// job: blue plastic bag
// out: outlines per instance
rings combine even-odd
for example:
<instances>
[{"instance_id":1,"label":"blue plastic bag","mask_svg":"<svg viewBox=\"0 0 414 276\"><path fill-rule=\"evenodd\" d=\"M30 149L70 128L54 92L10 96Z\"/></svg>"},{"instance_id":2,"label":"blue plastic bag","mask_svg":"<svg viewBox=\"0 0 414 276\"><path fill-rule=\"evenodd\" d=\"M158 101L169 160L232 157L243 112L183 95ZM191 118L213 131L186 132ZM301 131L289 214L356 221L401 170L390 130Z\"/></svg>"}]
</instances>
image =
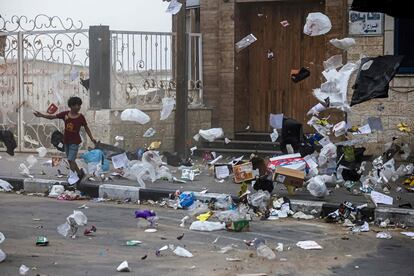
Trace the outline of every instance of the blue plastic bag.
<instances>
[{"instance_id":1,"label":"blue plastic bag","mask_svg":"<svg viewBox=\"0 0 414 276\"><path fill-rule=\"evenodd\" d=\"M106 159L105 158L104 154L101 150L97 149L89 151L88 151L82 154L81 157L86 163L101 163L102 165L102 170L104 171L108 171L109 169L109 161Z\"/></svg>"},{"instance_id":2,"label":"blue plastic bag","mask_svg":"<svg viewBox=\"0 0 414 276\"><path fill-rule=\"evenodd\" d=\"M186 208L190 206L194 203L194 194L192 193L181 193L179 197L180 201L180 205L182 208Z\"/></svg>"}]
</instances>

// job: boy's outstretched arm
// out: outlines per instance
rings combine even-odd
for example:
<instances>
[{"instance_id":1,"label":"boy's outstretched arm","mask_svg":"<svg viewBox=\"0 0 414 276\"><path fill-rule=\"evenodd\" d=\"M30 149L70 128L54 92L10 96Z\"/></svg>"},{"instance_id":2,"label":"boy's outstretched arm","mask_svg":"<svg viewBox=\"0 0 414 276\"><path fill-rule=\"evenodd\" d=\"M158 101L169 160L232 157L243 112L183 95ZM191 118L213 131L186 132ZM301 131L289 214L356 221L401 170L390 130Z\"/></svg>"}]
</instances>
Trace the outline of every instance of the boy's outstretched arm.
<instances>
[{"instance_id":1,"label":"boy's outstretched arm","mask_svg":"<svg viewBox=\"0 0 414 276\"><path fill-rule=\"evenodd\" d=\"M98 141L94 139L92 134L88 126L86 124L84 127L87 134L93 143L96 144L97 142Z\"/></svg>"},{"instance_id":2,"label":"boy's outstretched arm","mask_svg":"<svg viewBox=\"0 0 414 276\"><path fill-rule=\"evenodd\" d=\"M56 115L52 114L44 114L38 111L34 111L34 116L39 117L45 118L48 119L56 119L57 117Z\"/></svg>"}]
</instances>

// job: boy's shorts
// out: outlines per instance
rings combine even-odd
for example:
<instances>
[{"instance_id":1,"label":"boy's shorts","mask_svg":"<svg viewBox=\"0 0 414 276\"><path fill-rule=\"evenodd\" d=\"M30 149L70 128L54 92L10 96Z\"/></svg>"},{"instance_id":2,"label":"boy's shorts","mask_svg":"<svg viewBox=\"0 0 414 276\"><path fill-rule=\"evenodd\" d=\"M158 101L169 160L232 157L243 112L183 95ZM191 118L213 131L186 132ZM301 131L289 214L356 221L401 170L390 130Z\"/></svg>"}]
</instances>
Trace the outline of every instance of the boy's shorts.
<instances>
[{"instance_id":1,"label":"boy's shorts","mask_svg":"<svg viewBox=\"0 0 414 276\"><path fill-rule=\"evenodd\" d=\"M79 145L75 144L65 144L65 152L68 160L71 161L75 161L76 159L79 147Z\"/></svg>"}]
</instances>

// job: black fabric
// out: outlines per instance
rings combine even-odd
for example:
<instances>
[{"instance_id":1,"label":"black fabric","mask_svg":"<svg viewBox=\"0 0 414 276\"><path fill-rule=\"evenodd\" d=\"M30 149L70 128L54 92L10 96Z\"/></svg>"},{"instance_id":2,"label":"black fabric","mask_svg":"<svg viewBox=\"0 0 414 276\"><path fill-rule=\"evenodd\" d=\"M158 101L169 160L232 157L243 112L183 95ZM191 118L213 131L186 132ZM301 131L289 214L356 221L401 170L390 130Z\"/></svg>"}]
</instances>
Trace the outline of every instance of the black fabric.
<instances>
[{"instance_id":1,"label":"black fabric","mask_svg":"<svg viewBox=\"0 0 414 276\"><path fill-rule=\"evenodd\" d=\"M257 191L261 190L266 191L270 192L271 194L274 188L273 182L266 177L268 176L266 176L258 178L256 181L253 185L253 189Z\"/></svg>"},{"instance_id":2,"label":"black fabric","mask_svg":"<svg viewBox=\"0 0 414 276\"><path fill-rule=\"evenodd\" d=\"M404 56L397 56L387 55L385 56L379 56L374 58L370 57L361 59L361 63L354 86L353 85L354 92L352 97L351 106L376 98L387 98L388 96L389 83L393 78L398 70ZM362 66L373 59L373 62L368 70L361 70Z\"/></svg>"},{"instance_id":3,"label":"black fabric","mask_svg":"<svg viewBox=\"0 0 414 276\"><path fill-rule=\"evenodd\" d=\"M394 17L405 18L414 18L414 16L407 1L399 0L353 0L352 7L351 5L351 10L363 12L378 12L385 13L389 15Z\"/></svg>"},{"instance_id":4,"label":"black fabric","mask_svg":"<svg viewBox=\"0 0 414 276\"><path fill-rule=\"evenodd\" d=\"M0 142L3 142L6 147L6 151L9 155L14 156L14 150L17 146L13 133L9 130L0 130Z\"/></svg>"},{"instance_id":5,"label":"black fabric","mask_svg":"<svg viewBox=\"0 0 414 276\"><path fill-rule=\"evenodd\" d=\"M295 120L290 118L283 118L282 130L281 141L281 148L284 153L286 152L286 146L287 144L291 144L295 152L298 152L301 147L304 135L303 134L303 129L302 124Z\"/></svg>"},{"instance_id":6,"label":"black fabric","mask_svg":"<svg viewBox=\"0 0 414 276\"><path fill-rule=\"evenodd\" d=\"M65 150L64 147L63 138L63 134L58 130L56 130L52 133L51 138L51 144L57 149L62 152L66 151Z\"/></svg>"},{"instance_id":7,"label":"black fabric","mask_svg":"<svg viewBox=\"0 0 414 276\"><path fill-rule=\"evenodd\" d=\"M89 79L83 80L84 79L80 79L80 83L85 89L89 90Z\"/></svg>"},{"instance_id":8,"label":"black fabric","mask_svg":"<svg viewBox=\"0 0 414 276\"><path fill-rule=\"evenodd\" d=\"M309 77L310 75L310 71L304 67L303 66L297 74L292 74L291 77L292 81L296 83L305 79Z\"/></svg>"},{"instance_id":9,"label":"black fabric","mask_svg":"<svg viewBox=\"0 0 414 276\"><path fill-rule=\"evenodd\" d=\"M361 177L361 175L357 173L357 170L355 169L346 169L344 168L342 172L342 176L345 181L359 181Z\"/></svg>"}]
</instances>

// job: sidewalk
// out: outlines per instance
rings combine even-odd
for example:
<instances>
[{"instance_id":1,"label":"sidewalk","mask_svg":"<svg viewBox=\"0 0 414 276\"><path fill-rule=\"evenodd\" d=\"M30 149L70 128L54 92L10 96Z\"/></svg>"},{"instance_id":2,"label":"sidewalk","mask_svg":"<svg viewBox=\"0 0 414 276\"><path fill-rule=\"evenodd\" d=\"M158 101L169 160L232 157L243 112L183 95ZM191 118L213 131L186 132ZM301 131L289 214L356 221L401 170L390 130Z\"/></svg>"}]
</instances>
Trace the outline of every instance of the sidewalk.
<instances>
[{"instance_id":1,"label":"sidewalk","mask_svg":"<svg viewBox=\"0 0 414 276\"><path fill-rule=\"evenodd\" d=\"M202 172L198 177L197 175L194 181L189 181L182 183L171 182L163 180L159 180L153 183L146 181L146 189L153 190L159 190L168 193L178 190L183 191L192 191L199 192L206 189L210 192L230 194L236 196L240 188L240 184L236 184L230 179L226 179L222 184L213 178L213 171L209 170L201 164L200 160L196 160L196 163ZM278 185L276 189L276 193L281 196L287 196L291 199L330 203L336 205L344 201L349 201L355 204L359 204L368 203L369 206L374 206L369 198L365 194L358 195L354 195L342 187L336 189L334 186L327 186L332 191L329 195L322 199L313 197L305 188L301 191L297 191L295 195L288 195L284 185ZM25 177L19 173L19 164L24 162L30 154L24 153L18 153L13 157L1 152L0 167L0 178L15 179L21 182ZM67 174L68 170L65 166L63 161L60 167L55 168L43 166L41 164L51 158L39 158L34 154L39 160L30 171L35 179L43 179L61 181L66 181L66 178L57 178L57 169L60 169L63 174ZM398 208L400 204L411 203L414 207L414 193L409 193L404 189L400 183L391 184L390 196L394 197L394 207ZM85 179L84 184L90 187L106 184L125 186L138 187L137 182L123 178L113 177L113 181L89 181ZM176 168L170 167L171 172L176 178L180 178L181 172ZM400 192L396 192L397 185L403 188ZM41 174L43 170L45 175Z\"/></svg>"}]
</instances>

